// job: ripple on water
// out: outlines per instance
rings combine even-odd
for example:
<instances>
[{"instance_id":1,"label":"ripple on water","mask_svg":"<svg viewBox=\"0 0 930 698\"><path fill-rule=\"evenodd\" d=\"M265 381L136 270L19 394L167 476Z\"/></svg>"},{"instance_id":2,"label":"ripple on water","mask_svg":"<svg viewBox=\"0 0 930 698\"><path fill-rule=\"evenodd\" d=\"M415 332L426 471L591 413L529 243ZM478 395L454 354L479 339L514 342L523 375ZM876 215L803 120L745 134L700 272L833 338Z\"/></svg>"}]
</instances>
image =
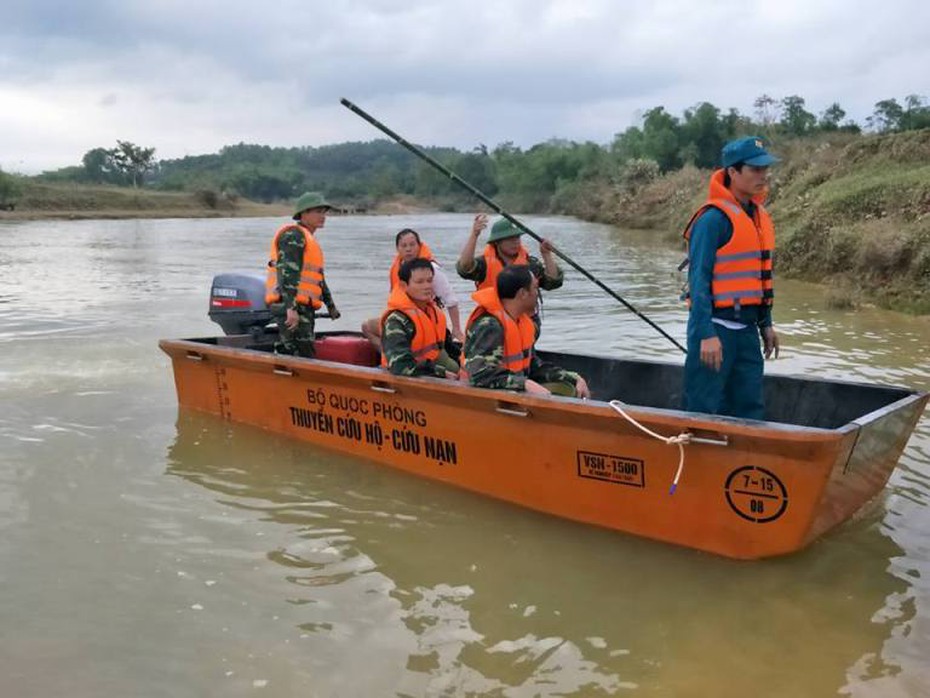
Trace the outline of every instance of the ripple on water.
<instances>
[{"instance_id":1,"label":"ripple on water","mask_svg":"<svg viewBox=\"0 0 930 698\"><path fill-rule=\"evenodd\" d=\"M177 412L167 362L154 345L158 336L210 336L216 330L206 317L208 286L213 272L261 268L276 220L49 223L3 230L0 255L10 273L0 277L0 440L5 444L0 482L0 575L12 628L0 667L26 668L41 682L35 695L57 695L66 681L88 695L85 666L105 666L115 693L246 693L343 695L349 683L358 695L608 695L626 689L686 695L724 695L790 680L791 695L833 695L846 675L852 693L901 695L924 674L930 597L930 421L922 419L886 491L870 511L795 557L744 565L558 521L221 420ZM841 313L825 307L821 288L779 280L776 317L784 356L766 367L771 372L930 387L930 325L880 311ZM419 228L445 265L467 318L473 287L451 271L471 217L451 215L334 218L322 233L334 294L345 318L326 328L353 329L383 305L393 234L403 226ZM640 235L563 219L533 217L533 224L676 339L683 340L688 316L679 301L678 253ZM667 339L570 268L563 289L546 294L541 347L680 362L682 357ZM61 238L61 271L43 291L53 301L41 316L21 292L36 268L28 240L40 228Z\"/></svg>"}]
</instances>

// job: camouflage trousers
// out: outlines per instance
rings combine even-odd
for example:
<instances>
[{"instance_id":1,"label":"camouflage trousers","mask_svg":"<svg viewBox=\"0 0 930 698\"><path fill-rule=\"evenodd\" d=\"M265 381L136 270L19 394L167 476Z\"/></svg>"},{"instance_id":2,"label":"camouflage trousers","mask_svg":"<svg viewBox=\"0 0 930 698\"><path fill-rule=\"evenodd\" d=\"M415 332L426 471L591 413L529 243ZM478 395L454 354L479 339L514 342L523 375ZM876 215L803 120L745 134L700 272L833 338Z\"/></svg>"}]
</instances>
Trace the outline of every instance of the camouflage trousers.
<instances>
[{"instance_id":1,"label":"camouflage trousers","mask_svg":"<svg viewBox=\"0 0 930 698\"><path fill-rule=\"evenodd\" d=\"M275 352L279 354L295 355L308 358L314 358L315 354L314 344L315 334L315 311L310 305L297 304L298 324L296 328L290 329L285 325L286 309L282 303L270 304L269 309L276 321L279 331L279 337L274 346Z\"/></svg>"},{"instance_id":2,"label":"camouflage trousers","mask_svg":"<svg viewBox=\"0 0 930 698\"><path fill-rule=\"evenodd\" d=\"M547 388L553 395L568 397L577 397L577 392L576 387L567 381L563 382L559 381L560 382L552 382L542 383L543 387Z\"/></svg>"},{"instance_id":3,"label":"camouflage trousers","mask_svg":"<svg viewBox=\"0 0 930 698\"><path fill-rule=\"evenodd\" d=\"M443 349L440 354L435 363L443 368L447 371L456 374L458 374L460 370L460 364L456 361Z\"/></svg>"}]
</instances>

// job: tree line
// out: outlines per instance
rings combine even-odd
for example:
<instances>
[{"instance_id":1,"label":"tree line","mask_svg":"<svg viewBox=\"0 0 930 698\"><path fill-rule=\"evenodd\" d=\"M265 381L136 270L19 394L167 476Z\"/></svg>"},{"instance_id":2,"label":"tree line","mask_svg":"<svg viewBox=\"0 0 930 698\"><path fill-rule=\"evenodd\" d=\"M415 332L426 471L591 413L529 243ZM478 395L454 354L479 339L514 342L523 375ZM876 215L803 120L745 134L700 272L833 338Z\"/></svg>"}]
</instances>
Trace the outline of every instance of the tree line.
<instances>
[{"instance_id":1,"label":"tree line","mask_svg":"<svg viewBox=\"0 0 930 698\"><path fill-rule=\"evenodd\" d=\"M98 147L86 152L83 157L81 165L63 168L52 172L43 173L39 178L48 181L71 181L84 183L139 187L146 183L146 177L158 169L158 164L155 158L155 148L141 147L127 141L117 140L117 147L109 149Z\"/></svg>"},{"instance_id":2,"label":"tree line","mask_svg":"<svg viewBox=\"0 0 930 698\"><path fill-rule=\"evenodd\" d=\"M894 132L930 127L930 107L923 96L909 94L902 102L890 98L876 103L873 114L860 127L837 102L817 114L808 110L804 99L796 94L779 99L763 94L754 101L752 116L704 102L675 115L658 105L644 112L639 124L625 129L605 145L554 139L523 149L508 141L490 149L482 144L469 151L431 146L424 150L489 196L496 196L521 210L553 210L560 197L570 197L586 180L603 177L624 186L689 164L702 168L716 167L722 145L732 138L755 133L776 141L840 132L852 134ZM46 180L152 187L163 190L206 192L267 202L290 199L304 190L324 190L331 199L359 205L403 194L456 207L469 199L448 179L393 142L378 140L372 142L285 148L240 143L222 148L219 153L156 161L155 150L119 140L115 149L95 148L84 155L81 165L39 175Z\"/></svg>"}]
</instances>

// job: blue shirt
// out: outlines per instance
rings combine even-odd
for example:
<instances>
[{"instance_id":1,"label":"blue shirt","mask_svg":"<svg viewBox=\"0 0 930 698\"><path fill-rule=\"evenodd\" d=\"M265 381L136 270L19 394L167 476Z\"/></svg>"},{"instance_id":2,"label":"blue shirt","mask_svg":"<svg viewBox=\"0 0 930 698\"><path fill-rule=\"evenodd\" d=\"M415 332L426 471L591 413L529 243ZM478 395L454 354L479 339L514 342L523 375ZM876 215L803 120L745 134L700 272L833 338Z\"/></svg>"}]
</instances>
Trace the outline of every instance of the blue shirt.
<instances>
[{"instance_id":1,"label":"blue shirt","mask_svg":"<svg viewBox=\"0 0 930 698\"><path fill-rule=\"evenodd\" d=\"M772 325L770 305L742 305L738 312L734 307L714 308L712 299L711 284L717 250L729 242L733 234L733 227L727 215L715 207L708 207L697 219L692 226L689 243L689 270L688 281L691 304L687 332L689 342L701 340L716 336L712 317L763 327ZM744 207L751 217L754 213L755 205L751 203Z\"/></svg>"}]
</instances>

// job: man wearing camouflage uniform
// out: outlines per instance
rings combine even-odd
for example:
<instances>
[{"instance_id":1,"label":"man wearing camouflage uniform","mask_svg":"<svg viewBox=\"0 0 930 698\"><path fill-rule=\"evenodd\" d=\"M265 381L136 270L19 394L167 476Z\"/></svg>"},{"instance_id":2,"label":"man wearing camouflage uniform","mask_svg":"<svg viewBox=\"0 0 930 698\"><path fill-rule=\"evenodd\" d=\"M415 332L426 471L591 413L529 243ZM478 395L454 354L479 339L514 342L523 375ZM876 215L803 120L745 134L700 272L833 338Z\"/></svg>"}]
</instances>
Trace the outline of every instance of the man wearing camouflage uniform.
<instances>
[{"instance_id":1,"label":"man wearing camouflage uniform","mask_svg":"<svg viewBox=\"0 0 930 698\"><path fill-rule=\"evenodd\" d=\"M560 288L564 281L564 273L556 262L552 246L547 240L543 240L539 247L542 260L528 253L521 243L522 231L505 218L501 218L494 223L484 253L474 257L478 239L482 231L486 228L488 219L486 214L479 214L474 219L472 229L456 263L456 270L462 278L473 281L478 289L494 285L499 268L514 264L526 264L537 279L542 290L550 291Z\"/></svg>"},{"instance_id":2,"label":"man wearing camouflage uniform","mask_svg":"<svg viewBox=\"0 0 930 698\"><path fill-rule=\"evenodd\" d=\"M433 279L434 271L430 261L421 257L402 263L399 270L399 283L392 291L388 301L388 306L381 320L382 329L381 342L383 357L382 365L395 375L414 377L423 376L457 379L460 368L453 356L458 357L460 352L447 328L443 311L434 303Z\"/></svg>"},{"instance_id":3,"label":"man wearing camouflage uniform","mask_svg":"<svg viewBox=\"0 0 930 698\"><path fill-rule=\"evenodd\" d=\"M511 265L527 265L537 280L539 289L548 291L560 288L564 282L564 272L557 264L551 243L543 238L539 245L541 259L529 254L521 240L523 232L506 218L500 218L493 225L482 255L475 256L477 242L488 221L487 214L477 214L474 219L471 231L456 263L456 269L460 277L473 281L477 290L494 287L497 277L501 270ZM542 298L538 293L537 303L531 314L539 333L540 321L539 315Z\"/></svg>"},{"instance_id":4,"label":"man wearing camouflage uniform","mask_svg":"<svg viewBox=\"0 0 930 698\"><path fill-rule=\"evenodd\" d=\"M536 304L539 282L526 265L510 265L498 274L495 288L482 289L471 296L478 304L467 325L465 347L465 368L472 386L492 389L517 391L540 395L556 394L564 396L590 398L590 392L584 379L578 374L542 361L534 351L535 331L530 315Z\"/></svg>"},{"instance_id":5,"label":"man wearing camouflage uniform","mask_svg":"<svg viewBox=\"0 0 930 698\"><path fill-rule=\"evenodd\" d=\"M325 281L322 251L315 239L315 232L324 226L327 213L331 206L320 192L306 192L296 202L293 218L296 224L288 224L279 229L273 241L269 264L268 287L266 300L279 328L279 339L275 344L275 352L311 358L315 355L313 343L316 309L325 305L332 319L337 319L340 315ZM307 260L310 253L317 255L318 263L310 270ZM316 246L308 250L307 245Z\"/></svg>"}]
</instances>

